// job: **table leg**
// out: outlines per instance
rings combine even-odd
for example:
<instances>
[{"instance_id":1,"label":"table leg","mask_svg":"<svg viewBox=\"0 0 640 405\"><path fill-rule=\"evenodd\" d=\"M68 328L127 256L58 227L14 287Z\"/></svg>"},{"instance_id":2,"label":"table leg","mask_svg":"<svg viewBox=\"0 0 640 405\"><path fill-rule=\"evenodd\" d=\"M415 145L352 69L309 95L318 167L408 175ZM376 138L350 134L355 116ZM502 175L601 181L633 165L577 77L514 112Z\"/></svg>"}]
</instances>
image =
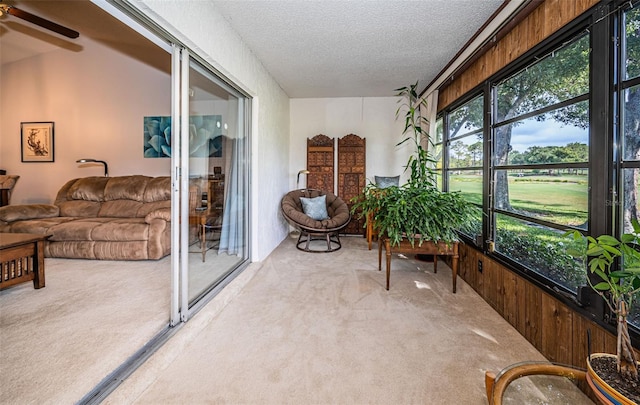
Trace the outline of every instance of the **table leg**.
<instances>
[{"instance_id":1,"label":"table leg","mask_svg":"<svg viewBox=\"0 0 640 405\"><path fill-rule=\"evenodd\" d=\"M434 265L434 274L437 273L437 269L438 255L436 254L433 255Z\"/></svg>"},{"instance_id":2,"label":"table leg","mask_svg":"<svg viewBox=\"0 0 640 405\"><path fill-rule=\"evenodd\" d=\"M385 239L384 244L385 244L386 258L386 290L389 290L390 280L390 273L391 257L392 255L391 250L390 243L389 239Z\"/></svg>"},{"instance_id":3,"label":"table leg","mask_svg":"<svg viewBox=\"0 0 640 405\"><path fill-rule=\"evenodd\" d=\"M206 248L206 228L205 224L201 224L201 248L202 258L202 262L205 262Z\"/></svg>"},{"instance_id":4,"label":"table leg","mask_svg":"<svg viewBox=\"0 0 640 405\"><path fill-rule=\"evenodd\" d=\"M456 293L456 285L458 269L458 254L454 254L456 255L453 255L452 264L452 269L453 289L453 293Z\"/></svg>"},{"instance_id":5,"label":"table leg","mask_svg":"<svg viewBox=\"0 0 640 405\"><path fill-rule=\"evenodd\" d=\"M382 259L381 261L382 253L382 240L380 237L378 240L378 257L379 271L381 271L381 265Z\"/></svg>"},{"instance_id":6,"label":"table leg","mask_svg":"<svg viewBox=\"0 0 640 405\"><path fill-rule=\"evenodd\" d=\"M44 287L45 287L45 282L44 259L44 240L40 240L35 243L35 254L32 262L36 265L33 282L35 290Z\"/></svg>"}]
</instances>

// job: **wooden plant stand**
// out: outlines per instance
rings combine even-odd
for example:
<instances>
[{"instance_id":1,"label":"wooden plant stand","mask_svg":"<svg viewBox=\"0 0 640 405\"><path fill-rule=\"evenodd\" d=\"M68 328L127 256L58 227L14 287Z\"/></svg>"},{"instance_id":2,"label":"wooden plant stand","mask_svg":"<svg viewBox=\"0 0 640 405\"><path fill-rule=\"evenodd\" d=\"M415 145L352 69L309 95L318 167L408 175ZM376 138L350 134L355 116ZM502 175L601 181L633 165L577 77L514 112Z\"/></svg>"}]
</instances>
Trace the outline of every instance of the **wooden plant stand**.
<instances>
[{"instance_id":1,"label":"wooden plant stand","mask_svg":"<svg viewBox=\"0 0 640 405\"><path fill-rule=\"evenodd\" d=\"M33 280L34 288L37 289L45 287L44 248L45 241L50 235L33 234L23 233L0 233L0 290L19 283Z\"/></svg>"},{"instance_id":2,"label":"wooden plant stand","mask_svg":"<svg viewBox=\"0 0 640 405\"><path fill-rule=\"evenodd\" d=\"M390 239L385 236L379 236L378 241L378 248L379 270L382 270L382 252L383 246L386 253L386 289L389 290L390 271L392 254L397 253L425 254L434 256L434 273L437 273L437 260L438 256L452 256L452 282L453 286L452 291L456 294L456 285L458 269L459 253L458 255L459 242L453 242L449 244L442 242L437 242L427 241L423 242L421 246L418 246L418 240L413 247L408 239L403 239L398 246L391 246Z\"/></svg>"}]
</instances>

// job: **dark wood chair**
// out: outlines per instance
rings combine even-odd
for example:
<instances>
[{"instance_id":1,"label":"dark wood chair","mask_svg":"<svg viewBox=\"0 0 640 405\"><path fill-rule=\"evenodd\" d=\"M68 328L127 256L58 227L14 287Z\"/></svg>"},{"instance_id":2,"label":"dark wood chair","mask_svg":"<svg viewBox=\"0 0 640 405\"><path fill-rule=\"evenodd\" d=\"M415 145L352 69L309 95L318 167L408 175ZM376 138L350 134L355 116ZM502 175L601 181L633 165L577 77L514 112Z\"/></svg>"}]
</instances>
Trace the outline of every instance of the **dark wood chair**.
<instances>
[{"instance_id":1,"label":"dark wood chair","mask_svg":"<svg viewBox=\"0 0 640 405\"><path fill-rule=\"evenodd\" d=\"M12 191L20 176L16 175L8 175L4 174L0 176L0 206L4 206L9 205Z\"/></svg>"}]
</instances>

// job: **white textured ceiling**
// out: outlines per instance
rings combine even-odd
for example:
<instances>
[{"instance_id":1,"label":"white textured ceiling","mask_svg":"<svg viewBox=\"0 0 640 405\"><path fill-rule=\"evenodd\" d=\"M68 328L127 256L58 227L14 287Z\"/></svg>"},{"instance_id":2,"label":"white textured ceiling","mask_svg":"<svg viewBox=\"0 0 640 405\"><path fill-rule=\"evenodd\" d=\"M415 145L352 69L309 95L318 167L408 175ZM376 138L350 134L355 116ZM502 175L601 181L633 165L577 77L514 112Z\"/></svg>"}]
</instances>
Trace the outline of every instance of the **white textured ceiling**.
<instances>
[{"instance_id":1,"label":"white textured ceiling","mask_svg":"<svg viewBox=\"0 0 640 405\"><path fill-rule=\"evenodd\" d=\"M295 98L381 96L394 95L394 89L419 81L419 89L426 87L493 13L499 8L504 0L248 0L212 0L212 2L290 97Z\"/></svg>"},{"instance_id":2,"label":"white textured ceiling","mask_svg":"<svg viewBox=\"0 0 640 405\"><path fill-rule=\"evenodd\" d=\"M419 89L425 88L494 12L505 0L196 0L211 2L227 20L290 97L297 98L392 96L394 89L419 81ZM167 56L87 0L3 0L6 2L79 31L81 38L70 40L8 15L0 18L0 59L3 64L35 54L61 48L74 52L83 51L85 37L89 37L137 57L154 60L153 53ZM167 64L163 59L147 63L158 66ZM191 0L182 0L187 7Z\"/></svg>"}]
</instances>

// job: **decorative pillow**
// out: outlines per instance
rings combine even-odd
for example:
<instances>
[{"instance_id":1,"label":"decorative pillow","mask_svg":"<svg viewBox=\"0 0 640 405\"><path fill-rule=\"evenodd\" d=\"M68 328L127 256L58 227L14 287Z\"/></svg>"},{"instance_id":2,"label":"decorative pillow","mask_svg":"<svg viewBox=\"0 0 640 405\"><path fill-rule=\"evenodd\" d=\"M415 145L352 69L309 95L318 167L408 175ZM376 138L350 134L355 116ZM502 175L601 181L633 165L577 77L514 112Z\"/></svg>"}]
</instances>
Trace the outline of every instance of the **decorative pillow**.
<instances>
[{"instance_id":1,"label":"decorative pillow","mask_svg":"<svg viewBox=\"0 0 640 405\"><path fill-rule=\"evenodd\" d=\"M328 219L328 215L326 207L326 195L322 195L314 198L300 197L304 213L313 219L321 221L321 220Z\"/></svg>"},{"instance_id":2,"label":"decorative pillow","mask_svg":"<svg viewBox=\"0 0 640 405\"><path fill-rule=\"evenodd\" d=\"M399 186L399 182L400 176L388 177L378 176L374 176L375 180L375 183L378 188L385 188L393 186Z\"/></svg>"}]
</instances>

